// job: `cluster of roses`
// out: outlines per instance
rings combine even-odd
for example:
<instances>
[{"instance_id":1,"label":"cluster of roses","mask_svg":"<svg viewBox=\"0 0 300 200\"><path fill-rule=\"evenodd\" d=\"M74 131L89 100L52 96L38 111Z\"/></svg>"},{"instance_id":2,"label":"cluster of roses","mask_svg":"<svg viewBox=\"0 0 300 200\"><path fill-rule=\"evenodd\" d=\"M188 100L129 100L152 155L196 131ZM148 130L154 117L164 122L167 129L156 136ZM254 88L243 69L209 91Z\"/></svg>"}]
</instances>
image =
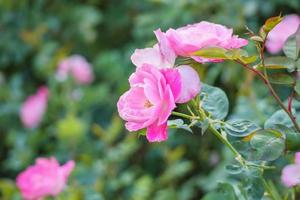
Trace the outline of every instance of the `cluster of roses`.
<instances>
[{"instance_id":1,"label":"cluster of roses","mask_svg":"<svg viewBox=\"0 0 300 200\"><path fill-rule=\"evenodd\" d=\"M239 48L248 44L247 40L239 38L235 35L233 35L233 31L224 26L207 22L201 22L196 24L190 25L176 29L169 29L164 33L159 29L154 32L158 41L152 48L136 49L131 58L132 62L137 68L135 72L129 77L130 89L121 96L117 105L120 116L126 121L126 128L130 131L137 131L146 128L147 130L146 136L149 142L160 142L167 139L167 120L176 106L176 103L186 103L197 95L200 91L201 86L199 77L196 71L190 65L184 65L176 66L175 62L177 57L187 57L201 63L210 62L220 62L223 60L217 59L208 59L193 55L195 52L203 48L210 47L219 47L227 49L232 49Z\"/></svg>"},{"instance_id":2,"label":"cluster of roses","mask_svg":"<svg viewBox=\"0 0 300 200\"><path fill-rule=\"evenodd\" d=\"M158 41L152 48L136 49L131 58L133 64L137 67L136 71L129 77L130 89L121 96L118 102L118 110L120 115L126 122L125 126L130 131L136 131L147 128L146 136L149 142L160 142L168 139L167 130L167 121L177 103L183 103L187 102L196 96L201 90L200 80L196 71L190 66L186 65L176 66L175 62L177 57L188 57L200 63L213 62L222 62L222 59L209 59L196 56L195 52L203 48L210 47L220 47L226 49L232 49L239 48L248 44L247 40L239 38L235 35L233 35L232 30L220 25L207 22L201 22L196 24L190 25L176 29L169 29L164 33L159 29L154 32ZM295 33L300 23L300 17L297 15L287 15L269 34L266 44L267 49L272 55L280 52L289 36ZM296 153L296 163L285 167L282 173L282 181L288 188L300 184L300 154Z\"/></svg>"},{"instance_id":3,"label":"cluster of roses","mask_svg":"<svg viewBox=\"0 0 300 200\"><path fill-rule=\"evenodd\" d=\"M35 165L29 167L18 175L16 183L22 194L22 197L26 200L36 200L41 199L47 196L56 196L63 190L66 185L68 177L74 168L75 167L75 163L72 159L62 166L61 167L55 157L49 158L37 158ZM74 80L78 85L83 85L91 83L93 79L93 75L91 65L87 62L85 58L79 55L74 55L64 59L59 63L56 74L57 81L63 81L67 79L70 74ZM36 94L29 96L21 106L20 117L23 124L26 128L36 128L42 119L47 107L49 92L48 88L45 86L41 86L38 90Z\"/></svg>"},{"instance_id":4,"label":"cluster of roses","mask_svg":"<svg viewBox=\"0 0 300 200\"><path fill-rule=\"evenodd\" d=\"M137 68L135 72L129 77L130 89L121 96L117 105L120 116L126 121L126 128L130 131L135 131L147 128L146 138L151 142L159 142L167 139L167 121L172 112L176 107L176 103L185 103L192 99L200 92L201 86L200 80L196 71L190 65L184 65L176 66L176 57L188 57L200 63L211 62L222 62L222 59L209 59L195 56L195 52L203 48L210 47L220 47L226 49L234 49L247 45L248 41L233 34L232 30L220 25L207 22L202 22L176 29L170 29L164 33L160 29L154 32L158 41L152 48L138 49L133 53L131 59L133 63ZM66 184L68 177L75 166L75 162L71 160L61 167L56 159L52 158L38 158L35 165L29 167L18 175L17 180L17 185L21 191L23 198L27 200L34 200L41 199L47 196L56 196L62 191ZM48 95L48 87L42 86L35 95L28 97L22 106L20 114L21 119L25 127L30 128L36 127L40 122L47 107ZM64 81L70 73L78 84L88 84L93 80L93 76L90 65L83 57L75 55L68 58L60 62L57 72L57 80ZM284 18L285 19L269 33L267 44L267 48L270 53L277 53L281 50L286 39L295 32L300 23L300 18L296 15L291 15ZM300 153L296 153L296 163L287 166L283 169L282 176L282 181L286 186L291 187L300 184Z\"/></svg>"}]
</instances>

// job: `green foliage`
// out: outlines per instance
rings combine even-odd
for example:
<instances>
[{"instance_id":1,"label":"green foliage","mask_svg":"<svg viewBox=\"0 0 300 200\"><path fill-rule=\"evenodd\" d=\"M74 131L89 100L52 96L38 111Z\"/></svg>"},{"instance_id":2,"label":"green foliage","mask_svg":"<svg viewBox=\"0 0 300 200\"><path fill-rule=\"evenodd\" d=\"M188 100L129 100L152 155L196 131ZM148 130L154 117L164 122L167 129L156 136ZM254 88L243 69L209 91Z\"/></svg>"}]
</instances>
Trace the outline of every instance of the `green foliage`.
<instances>
[{"instance_id":1,"label":"green foliage","mask_svg":"<svg viewBox=\"0 0 300 200\"><path fill-rule=\"evenodd\" d=\"M220 23L233 28L234 33L246 38L244 24L257 31L264 19L275 14L282 10L283 14L300 9L300 2L295 0L260 1L220 0L215 1L207 0L174 1L170 0L121 0L54 1L46 0L28 1L2 0L0 4L0 93L0 200L21 200L20 193L15 184L17 174L33 163L35 158L43 156L55 156L62 163L70 159L76 160L76 167L68 182L68 187L56 198L65 200L140 199L162 200L177 199L182 200L208 198L257 200L262 198L264 191L260 171L256 168L246 169L234 162L231 152L227 151L211 134L202 135L208 127L209 121L203 121L200 131L198 127L193 127L194 134L186 134L185 130L170 129L168 142L148 145L143 137L128 133L117 114L116 103L119 97L128 87L128 76L135 68L130 62L130 56L134 49L153 46L155 39L152 31L160 27L163 31L170 27L174 28L203 20ZM202 81L222 88L228 95L228 100L223 90L203 84L203 108L216 120L241 118L251 121L247 129L235 123L232 129L245 136L255 127L252 123L263 125L266 118L278 109L262 87L233 62L196 66ZM55 79L55 74L59 60L73 54L82 54L92 64L95 77L94 82L88 86L78 86L71 80L60 82ZM51 92L47 112L39 126L34 129L25 129L18 118L20 106L27 96L33 94L39 85L48 85ZM251 148L242 148L241 153L246 157L252 157L252 149L266 145L262 152L255 152L255 157L273 160L283 148L283 137L277 137L268 132L266 135L252 136L255 140L245 141L244 137L233 137L236 141ZM267 129L270 124L285 124L288 129L283 130L288 150L297 150L299 138L293 131L291 121L282 113L272 115L265 125ZM248 56L245 51L237 50L214 56L222 56L227 60L238 59L245 63L255 62L257 56ZM188 129L185 121L171 121L171 126ZM255 54L255 46L251 43L244 49L251 55ZM282 190L277 173L269 176ZM292 70L291 62L286 60L280 64ZM295 46L290 46L288 51L290 56L295 53ZM279 93L284 95L287 90L278 88ZM277 149L271 148L272 139ZM237 165L229 169L228 164Z\"/></svg>"},{"instance_id":2,"label":"green foliage","mask_svg":"<svg viewBox=\"0 0 300 200\"><path fill-rule=\"evenodd\" d=\"M244 137L256 132L257 131L261 129L259 126L252 122L247 120L240 119L236 119L234 120L230 120L226 122L225 127L226 133L227 133L232 136L239 137Z\"/></svg>"},{"instance_id":3,"label":"green foliage","mask_svg":"<svg viewBox=\"0 0 300 200\"><path fill-rule=\"evenodd\" d=\"M217 119L223 119L227 116L229 108L229 103L226 94L220 89L216 87L211 86L204 84L202 85L201 94L202 99L201 101L201 105L205 111L207 111L212 118Z\"/></svg>"},{"instance_id":4,"label":"green foliage","mask_svg":"<svg viewBox=\"0 0 300 200\"><path fill-rule=\"evenodd\" d=\"M300 44L300 27L298 27L297 31L292 35L288 38L283 48L283 50L286 56L295 60L297 60L299 58Z\"/></svg>"}]
</instances>

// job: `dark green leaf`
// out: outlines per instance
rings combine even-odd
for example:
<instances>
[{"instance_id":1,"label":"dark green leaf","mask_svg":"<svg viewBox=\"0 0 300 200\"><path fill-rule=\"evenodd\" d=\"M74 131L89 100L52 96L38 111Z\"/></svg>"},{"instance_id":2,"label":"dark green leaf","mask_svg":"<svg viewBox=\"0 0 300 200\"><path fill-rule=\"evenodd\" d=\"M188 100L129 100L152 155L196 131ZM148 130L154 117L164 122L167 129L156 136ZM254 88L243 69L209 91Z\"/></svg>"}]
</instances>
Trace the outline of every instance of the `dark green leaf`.
<instances>
[{"instance_id":1,"label":"dark green leaf","mask_svg":"<svg viewBox=\"0 0 300 200\"><path fill-rule=\"evenodd\" d=\"M268 77L269 77L269 81L273 84L275 84L290 85L294 84L294 80L292 76L290 74L280 73L272 73L274 74L269 74Z\"/></svg>"},{"instance_id":2,"label":"dark green leaf","mask_svg":"<svg viewBox=\"0 0 300 200\"><path fill-rule=\"evenodd\" d=\"M286 56L291 58L295 60L297 60L299 58L300 42L300 26L299 26L296 32L288 38L284 45L283 50Z\"/></svg>"},{"instance_id":3,"label":"dark green leaf","mask_svg":"<svg viewBox=\"0 0 300 200\"><path fill-rule=\"evenodd\" d=\"M251 138L250 143L251 147L256 150L255 155L256 153L256 159L264 161L271 161L275 160L281 155L285 148L285 141L284 134L283 136L280 132L273 130L269 129L267 130L263 130L259 131Z\"/></svg>"},{"instance_id":4,"label":"dark green leaf","mask_svg":"<svg viewBox=\"0 0 300 200\"><path fill-rule=\"evenodd\" d=\"M202 200L219 200L223 199L230 200L238 200L238 199L235 193L234 189L232 185L228 183L219 183L218 188L217 190L209 193L202 198Z\"/></svg>"},{"instance_id":5,"label":"dark green leaf","mask_svg":"<svg viewBox=\"0 0 300 200\"><path fill-rule=\"evenodd\" d=\"M244 137L251 134L252 133L261 129L258 125L253 122L252 122L248 120L238 119L233 119L235 120L230 120L226 122L225 127L226 133L228 133L230 135L237 137Z\"/></svg>"},{"instance_id":6,"label":"dark green leaf","mask_svg":"<svg viewBox=\"0 0 300 200\"><path fill-rule=\"evenodd\" d=\"M224 119L227 115L229 108L229 103L226 94L220 89L216 87L210 86L206 84L203 84L202 88L201 93L202 100L200 104L201 104L202 108L208 112L211 116L212 118L217 119Z\"/></svg>"},{"instance_id":7,"label":"dark green leaf","mask_svg":"<svg viewBox=\"0 0 300 200\"><path fill-rule=\"evenodd\" d=\"M275 125L279 124L284 125L288 127L293 127L293 124L286 112L284 110L280 110L276 111L269 119L267 119L264 125L264 129L271 128Z\"/></svg>"},{"instance_id":8,"label":"dark green leaf","mask_svg":"<svg viewBox=\"0 0 300 200\"><path fill-rule=\"evenodd\" d=\"M280 132L285 135L286 139L286 149L289 150L299 150L300 148L300 133L293 129L294 128L289 128L283 125L279 124L276 124L272 126L272 129L274 129Z\"/></svg>"},{"instance_id":9,"label":"dark green leaf","mask_svg":"<svg viewBox=\"0 0 300 200\"><path fill-rule=\"evenodd\" d=\"M238 165L230 164L232 165L226 165L225 168L228 173L233 174L239 174L244 171L243 170L242 166Z\"/></svg>"},{"instance_id":10,"label":"dark green leaf","mask_svg":"<svg viewBox=\"0 0 300 200\"><path fill-rule=\"evenodd\" d=\"M295 87L294 88L294 89L299 96L300 94L300 80L297 80L296 83Z\"/></svg>"}]
</instances>

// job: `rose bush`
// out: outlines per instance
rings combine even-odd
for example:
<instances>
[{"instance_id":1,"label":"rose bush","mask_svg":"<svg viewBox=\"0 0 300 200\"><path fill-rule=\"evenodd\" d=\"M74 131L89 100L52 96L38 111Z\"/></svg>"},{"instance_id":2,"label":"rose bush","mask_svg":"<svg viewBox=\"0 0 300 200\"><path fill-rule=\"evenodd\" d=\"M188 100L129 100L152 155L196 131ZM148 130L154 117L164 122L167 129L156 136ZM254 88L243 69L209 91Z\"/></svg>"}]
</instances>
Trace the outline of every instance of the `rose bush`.
<instances>
[{"instance_id":1,"label":"rose bush","mask_svg":"<svg viewBox=\"0 0 300 200\"><path fill-rule=\"evenodd\" d=\"M295 1L209 1L142 1L138 0L110 1L55 1L43 0L33 1L0 1L0 89L0 200L23 200L24 193L17 183L18 177L37 164L31 164L38 158L56 158L58 169L64 168L57 163L68 163L69 159L77 162L67 184L62 181L57 181L59 192L52 187L55 182L47 173L29 173L23 186L29 191L48 191L40 198L69 200L82 199L92 200L113 199L147 200L192 199L217 200L222 199L237 200L257 199L270 200L291 200L299 198L297 175L298 161L294 159L299 151L300 138L298 129L299 109L299 63L297 27L289 24L281 28L278 24L284 22L290 12L298 16L299 4ZM22 109L30 96L35 97L25 113L32 125L28 127L22 120ZM125 125L128 121L137 124L142 128L129 135ZM279 41L282 51L271 55L269 45ZM131 92L139 88L139 99L134 96L124 98L122 94ZM36 183L37 179L50 180L50 189ZM138 81L131 84L128 80L130 74L139 72ZM125 100L119 116L117 103L121 95ZM281 11L284 15L284 21L279 17L263 20ZM282 32L285 39L275 40L276 29ZM47 87L47 97L38 94L41 86ZM160 94L168 90L169 99ZM172 106L165 110L162 102ZM157 109L156 115L150 112L150 108ZM158 127L159 118L164 126ZM159 129L153 131L152 125ZM181 80L172 80L172 76Z\"/></svg>"}]
</instances>

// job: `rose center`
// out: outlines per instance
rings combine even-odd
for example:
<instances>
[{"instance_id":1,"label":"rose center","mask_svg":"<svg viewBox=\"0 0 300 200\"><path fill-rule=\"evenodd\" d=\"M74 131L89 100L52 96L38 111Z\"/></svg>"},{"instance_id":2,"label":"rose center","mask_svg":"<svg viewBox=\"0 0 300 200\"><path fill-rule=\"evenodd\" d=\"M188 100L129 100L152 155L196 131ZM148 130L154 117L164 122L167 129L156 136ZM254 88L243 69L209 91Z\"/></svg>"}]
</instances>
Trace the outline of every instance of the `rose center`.
<instances>
[{"instance_id":1,"label":"rose center","mask_svg":"<svg viewBox=\"0 0 300 200\"><path fill-rule=\"evenodd\" d=\"M153 106L153 104L150 104L152 103L148 100L147 100L144 105L145 108L149 108Z\"/></svg>"}]
</instances>

